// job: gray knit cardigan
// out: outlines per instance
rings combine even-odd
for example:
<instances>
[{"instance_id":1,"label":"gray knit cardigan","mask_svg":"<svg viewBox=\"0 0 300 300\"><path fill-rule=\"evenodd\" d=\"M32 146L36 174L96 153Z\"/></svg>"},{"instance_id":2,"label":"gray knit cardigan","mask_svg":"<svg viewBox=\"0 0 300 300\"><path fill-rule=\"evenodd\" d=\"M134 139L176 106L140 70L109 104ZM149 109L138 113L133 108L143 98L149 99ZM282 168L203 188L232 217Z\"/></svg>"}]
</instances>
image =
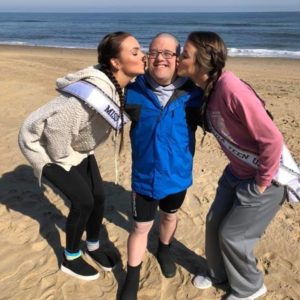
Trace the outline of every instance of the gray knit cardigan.
<instances>
[{"instance_id":1,"label":"gray knit cardigan","mask_svg":"<svg viewBox=\"0 0 300 300\"><path fill-rule=\"evenodd\" d=\"M35 174L41 183L42 170L45 165L49 163L54 163L59 165L69 172L71 167L79 164L86 157L93 152L96 147L107 139L111 131L109 124L102 118L100 114L93 110L76 98L71 96L70 97L61 94L54 99L30 114L21 127L18 138L20 149L33 168ZM58 79L56 83L59 89L69 84L83 79L99 87L119 105L119 96L113 84L105 74L94 67L90 67Z\"/></svg>"}]
</instances>

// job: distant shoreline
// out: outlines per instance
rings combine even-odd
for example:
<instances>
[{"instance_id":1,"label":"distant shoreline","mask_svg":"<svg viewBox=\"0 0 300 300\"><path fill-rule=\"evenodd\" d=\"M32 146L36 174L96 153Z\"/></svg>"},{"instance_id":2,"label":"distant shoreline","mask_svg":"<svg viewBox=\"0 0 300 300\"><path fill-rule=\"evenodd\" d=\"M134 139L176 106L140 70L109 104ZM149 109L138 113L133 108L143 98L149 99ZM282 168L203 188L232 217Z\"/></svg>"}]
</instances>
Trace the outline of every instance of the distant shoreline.
<instances>
[{"instance_id":1,"label":"distant shoreline","mask_svg":"<svg viewBox=\"0 0 300 300\"><path fill-rule=\"evenodd\" d=\"M81 11L72 11L74 12L66 11L32 11L34 12L26 11L1 11L0 13L16 13L20 14L24 13L29 14L27 13L36 14L171 14L169 13L176 14L183 14L181 13L188 14L236 14L245 13L254 14L277 13L275 14L288 13L299 13L300 11L300 10L291 9L291 10L266 11L202 11L204 10L198 11L195 10L191 11L148 11L150 10L144 11L92 11L94 12L86 11L87 12Z\"/></svg>"},{"instance_id":2,"label":"distant shoreline","mask_svg":"<svg viewBox=\"0 0 300 300\"><path fill-rule=\"evenodd\" d=\"M50 46L32 45L10 44L0 44L0 49L12 50L13 52L13 49L22 49L26 51L34 49L43 50L41 51L53 50L53 51L57 50L57 52L68 51L91 53L95 53L97 51L96 47L94 48L86 48L70 47ZM273 59L285 59L300 60L300 50L299 53L299 57L285 56L275 56L251 55L247 56L246 54L240 54L232 55L230 52L230 48L228 56L231 58L243 58L248 59L252 58ZM147 49L143 47L143 51L147 52ZM239 48L235 50L239 51ZM245 51L247 50L246 48Z\"/></svg>"},{"instance_id":3,"label":"distant shoreline","mask_svg":"<svg viewBox=\"0 0 300 300\"><path fill-rule=\"evenodd\" d=\"M30 53L33 51L42 52L47 52L58 53L67 52L81 54L79 53L91 54L95 54L97 50L96 49L76 48L71 48L47 46L21 45L12 45L0 44L0 52L3 51L22 51Z\"/></svg>"}]
</instances>

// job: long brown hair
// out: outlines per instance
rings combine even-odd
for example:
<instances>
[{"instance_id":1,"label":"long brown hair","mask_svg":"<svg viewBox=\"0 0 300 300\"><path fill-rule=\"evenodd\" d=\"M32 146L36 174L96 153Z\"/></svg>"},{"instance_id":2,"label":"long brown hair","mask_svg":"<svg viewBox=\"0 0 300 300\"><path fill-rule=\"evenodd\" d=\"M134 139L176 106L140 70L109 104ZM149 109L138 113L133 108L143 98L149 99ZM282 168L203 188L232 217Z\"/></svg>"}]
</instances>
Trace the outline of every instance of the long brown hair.
<instances>
[{"instance_id":1,"label":"long brown hair","mask_svg":"<svg viewBox=\"0 0 300 300\"><path fill-rule=\"evenodd\" d=\"M216 83L218 79L221 75L226 62L227 56L227 49L225 44L221 37L217 34L213 32L204 32L199 31L195 32L191 32L188 37L187 40L197 49L196 54L196 65L203 70L207 71L208 77L202 98L203 104L201 110L201 121L203 130L205 135L208 128L206 120L206 112L210 96L214 89Z\"/></svg>"},{"instance_id":2,"label":"long brown hair","mask_svg":"<svg viewBox=\"0 0 300 300\"><path fill-rule=\"evenodd\" d=\"M119 153L122 150L124 141L124 131L123 127L124 123L124 109L125 103L123 91L120 85L117 80L113 74L114 68L111 63L111 59L119 57L121 50L121 45L124 40L128 37L133 36L129 33L119 31L121 32L116 32L108 34L102 39L97 48L98 56L99 69L105 73L114 85L119 96L120 104L121 122L122 124L120 132L121 132L121 140L119 149Z\"/></svg>"}]
</instances>

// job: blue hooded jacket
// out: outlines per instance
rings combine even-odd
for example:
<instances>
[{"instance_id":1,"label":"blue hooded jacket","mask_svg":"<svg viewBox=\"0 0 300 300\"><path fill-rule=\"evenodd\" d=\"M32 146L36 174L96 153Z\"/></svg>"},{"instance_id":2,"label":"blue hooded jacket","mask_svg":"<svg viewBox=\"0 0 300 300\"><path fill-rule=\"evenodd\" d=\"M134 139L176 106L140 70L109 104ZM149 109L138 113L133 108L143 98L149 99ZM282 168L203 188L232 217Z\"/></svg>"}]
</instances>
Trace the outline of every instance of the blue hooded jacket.
<instances>
[{"instance_id":1,"label":"blue hooded jacket","mask_svg":"<svg viewBox=\"0 0 300 300\"><path fill-rule=\"evenodd\" d=\"M192 177L193 157L195 149L195 132L199 121L198 117L200 112L202 90L196 87L192 82L188 81L180 88L176 90L168 102L165 107L161 107L158 97L154 93L142 74L131 84L127 87L125 109L131 118L132 122L130 133L132 152L132 189L136 192L153 198L159 200L171 194L180 192L188 188L192 183Z\"/></svg>"}]
</instances>

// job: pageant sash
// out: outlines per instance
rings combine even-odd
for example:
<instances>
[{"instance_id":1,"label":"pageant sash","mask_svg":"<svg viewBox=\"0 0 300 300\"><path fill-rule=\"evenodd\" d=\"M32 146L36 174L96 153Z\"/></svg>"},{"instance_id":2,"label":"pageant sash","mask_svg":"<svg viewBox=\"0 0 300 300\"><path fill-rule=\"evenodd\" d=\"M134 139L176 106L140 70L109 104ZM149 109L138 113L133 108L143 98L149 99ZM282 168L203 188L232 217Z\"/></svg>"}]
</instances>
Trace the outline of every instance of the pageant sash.
<instances>
[{"instance_id":1,"label":"pageant sash","mask_svg":"<svg viewBox=\"0 0 300 300\"><path fill-rule=\"evenodd\" d=\"M78 81L70 84L58 90L69 94L76 97L84 102L90 107L95 110L116 130L118 130L129 121L129 118L125 112L123 112L123 117L124 119L122 124L120 108L114 101L99 88L88 82L84 81Z\"/></svg>"},{"instance_id":2,"label":"pageant sash","mask_svg":"<svg viewBox=\"0 0 300 300\"><path fill-rule=\"evenodd\" d=\"M278 184L286 187L287 191L287 197L290 202L300 202L300 169L296 162L292 156L286 145L284 143L280 161L280 165L278 170L276 174L273 179L274 182ZM259 167L259 157L255 154L241 149L230 141L222 136L213 126L208 117L207 116L207 121L209 128L219 142L233 155L247 164L256 169L260 168Z\"/></svg>"}]
</instances>

